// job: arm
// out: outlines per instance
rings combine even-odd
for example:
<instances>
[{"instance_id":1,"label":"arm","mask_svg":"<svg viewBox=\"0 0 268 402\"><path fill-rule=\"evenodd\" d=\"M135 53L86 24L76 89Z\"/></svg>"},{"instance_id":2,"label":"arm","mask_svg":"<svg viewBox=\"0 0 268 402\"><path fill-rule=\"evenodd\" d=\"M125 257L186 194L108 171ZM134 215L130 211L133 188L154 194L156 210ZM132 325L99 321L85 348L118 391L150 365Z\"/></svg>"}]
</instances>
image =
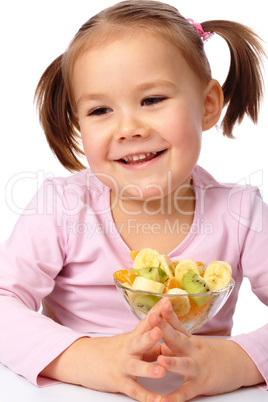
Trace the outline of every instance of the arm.
<instances>
[{"instance_id":1,"label":"arm","mask_svg":"<svg viewBox=\"0 0 268 402\"><path fill-rule=\"evenodd\" d=\"M23 375L35 384L41 385L50 381L38 377L38 373L52 360L83 334L60 325L48 318L38 313L43 298L51 292L55 284L54 278L58 275L63 265L65 244L61 232L62 228L54 223L61 211L56 191L49 201L46 192L51 190L51 182L46 182L30 203L16 225L10 238L0 248L0 361L17 373ZM56 210L55 214L48 213L52 210L51 206Z\"/></svg>"},{"instance_id":2,"label":"arm","mask_svg":"<svg viewBox=\"0 0 268 402\"><path fill-rule=\"evenodd\" d=\"M268 237L268 205L262 202L258 192L252 202L251 214L241 222L239 236L241 242L240 246L241 250L241 268L244 276L249 278L251 284L252 290L261 301L268 307L268 255L267 251ZM268 359L268 324L250 333L238 335L229 339L240 346L255 363L262 374L266 384L266 389L268 389L268 367L267 363Z\"/></svg>"}]
</instances>

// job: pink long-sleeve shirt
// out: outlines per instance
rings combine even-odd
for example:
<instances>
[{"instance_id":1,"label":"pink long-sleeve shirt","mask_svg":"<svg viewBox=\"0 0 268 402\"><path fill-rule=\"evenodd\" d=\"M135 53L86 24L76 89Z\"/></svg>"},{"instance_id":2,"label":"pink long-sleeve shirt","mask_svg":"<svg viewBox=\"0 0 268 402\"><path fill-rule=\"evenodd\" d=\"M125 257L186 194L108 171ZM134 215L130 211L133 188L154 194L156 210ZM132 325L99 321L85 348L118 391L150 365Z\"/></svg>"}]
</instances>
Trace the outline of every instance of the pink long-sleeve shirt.
<instances>
[{"instance_id":1,"label":"pink long-sleeve shirt","mask_svg":"<svg viewBox=\"0 0 268 402\"><path fill-rule=\"evenodd\" d=\"M93 333L116 334L132 330L138 321L129 311L114 285L113 278L114 271L127 267L131 268L133 263L129 255L130 250L120 235L120 230L113 221L110 208L110 190L97 179L89 169L70 177L46 180L18 221L11 236L0 248L0 361L14 371L24 376L37 385L48 385L54 381L40 376L40 371L78 338ZM242 279L248 276L253 291L264 304L268 305L268 206L264 204L256 187L220 184L203 169L197 165L192 174L196 198L195 215L191 229L187 236L168 256L173 260L190 258L208 263L216 259L227 261L231 264L236 285L229 299L220 312L197 333L202 334L231 336L232 319ZM268 383L268 324L256 331L231 338L245 349L251 357ZM134 217L128 220L129 230L138 230ZM38 313L42 302L43 314Z\"/></svg>"}]
</instances>

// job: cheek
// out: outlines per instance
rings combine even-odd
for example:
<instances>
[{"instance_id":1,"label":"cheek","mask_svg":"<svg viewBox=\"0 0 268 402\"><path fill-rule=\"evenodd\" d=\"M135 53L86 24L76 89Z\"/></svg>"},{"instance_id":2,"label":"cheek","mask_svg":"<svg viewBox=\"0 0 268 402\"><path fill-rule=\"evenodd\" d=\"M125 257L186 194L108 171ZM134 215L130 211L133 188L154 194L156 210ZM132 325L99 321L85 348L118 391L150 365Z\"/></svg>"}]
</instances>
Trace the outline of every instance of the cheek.
<instances>
[{"instance_id":1,"label":"cheek","mask_svg":"<svg viewBox=\"0 0 268 402\"><path fill-rule=\"evenodd\" d=\"M90 146L92 142L91 137L90 137L85 129L82 128L84 127L80 127L81 138L84 151L86 155L87 158L90 153L91 147L92 146Z\"/></svg>"},{"instance_id":2,"label":"cheek","mask_svg":"<svg viewBox=\"0 0 268 402\"><path fill-rule=\"evenodd\" d=\"M188 104L182 104L178 106L171 109L165 118L165 122L162 126L162 130L166 133L167 138L173 145L184 146L188 145L195 142L200 143L202 135L202 111L199 104L195 106L194 101L192 106Z\"/></svg>"},{"instance_id":3,"label":"cheek","mask_svg":"<svg viewBox=\"0 0 268 402\"><path fill-rule=\"evenodd\" d=\"M97 141L94 141L94 137L95 135L93 131L89 130L85 127L84 126L80 126L81 138L84 151L86 157L89 165L93 170L93 167L98 166L98 162L100 159L102 147L98 145Z\"/></svg>"}]
</instances>

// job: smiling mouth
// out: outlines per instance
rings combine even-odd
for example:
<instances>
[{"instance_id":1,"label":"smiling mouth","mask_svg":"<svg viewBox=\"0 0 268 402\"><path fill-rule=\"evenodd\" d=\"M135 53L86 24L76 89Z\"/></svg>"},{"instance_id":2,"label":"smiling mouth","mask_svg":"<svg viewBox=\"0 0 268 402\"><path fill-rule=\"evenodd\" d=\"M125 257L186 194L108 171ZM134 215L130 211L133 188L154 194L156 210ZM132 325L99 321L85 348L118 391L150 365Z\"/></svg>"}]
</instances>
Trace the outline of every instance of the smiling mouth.
<instances>
[{"instance_id":1,"label":"smiling mouth","mask_svg":"<svg viewBox=\"0 0 268 402\"><path fill-rule=\"evenodd\" d=\"M135 155L127 156L119 160L123 163L129 165L137 164L141 164L145 162L147 162L156 158L164 152L166 150L161 150L163 151L156 152L152 152L139 154Z\"/></svg>"}]
</instances>

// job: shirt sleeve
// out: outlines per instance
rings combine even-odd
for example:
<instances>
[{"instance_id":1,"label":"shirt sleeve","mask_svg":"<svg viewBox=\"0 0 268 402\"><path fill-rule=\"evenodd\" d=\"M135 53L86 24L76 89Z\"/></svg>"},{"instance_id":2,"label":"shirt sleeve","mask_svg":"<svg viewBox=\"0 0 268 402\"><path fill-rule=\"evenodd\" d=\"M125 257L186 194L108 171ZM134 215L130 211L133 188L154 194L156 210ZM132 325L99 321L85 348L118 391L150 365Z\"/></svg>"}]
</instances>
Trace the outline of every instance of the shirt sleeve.
<instances>
[{"instance_id":1,"label":"shirt sleeve","mask_svg":"<svg viewBox=\"0 0 268 402\"><path fill-rule=\"evenodd\" d=\"M241 206L241 217L239 229L239 238L241 250L241 268L243 272L243 276L247 277L250 281L252 290L262 303L268 306L268 254L267 250L268 238L268 205L263 202L258 192L252 190L249 195L250 199L242 201ZM264 387L268 391L268 322L267 324L253 332L228 338L238 344L245 350L255 363L265 380L266 384ZM251 205L250 212L246 206L248 203Z\"/></svg>"},{"instance_id":2,"label":"shirt sleeve","mask_svg":"<svg viewBox=\"0 0 268 402\"><path fill-rule=\"evenodd\" d=\"M57 323L39 312L43 298L52 292L55 284L54 280L64 265L65 253L67 239L64 224L64 200L63 191L58 190L64 186L51 180L47 180L29 204L15 226L11 236L0 248L0 361L16 373L25 377L34 384L40 386L47 385L55 381L39 376L40 371L45 367L77 339L85 335Z\"/></svg>"}]
</instances>

